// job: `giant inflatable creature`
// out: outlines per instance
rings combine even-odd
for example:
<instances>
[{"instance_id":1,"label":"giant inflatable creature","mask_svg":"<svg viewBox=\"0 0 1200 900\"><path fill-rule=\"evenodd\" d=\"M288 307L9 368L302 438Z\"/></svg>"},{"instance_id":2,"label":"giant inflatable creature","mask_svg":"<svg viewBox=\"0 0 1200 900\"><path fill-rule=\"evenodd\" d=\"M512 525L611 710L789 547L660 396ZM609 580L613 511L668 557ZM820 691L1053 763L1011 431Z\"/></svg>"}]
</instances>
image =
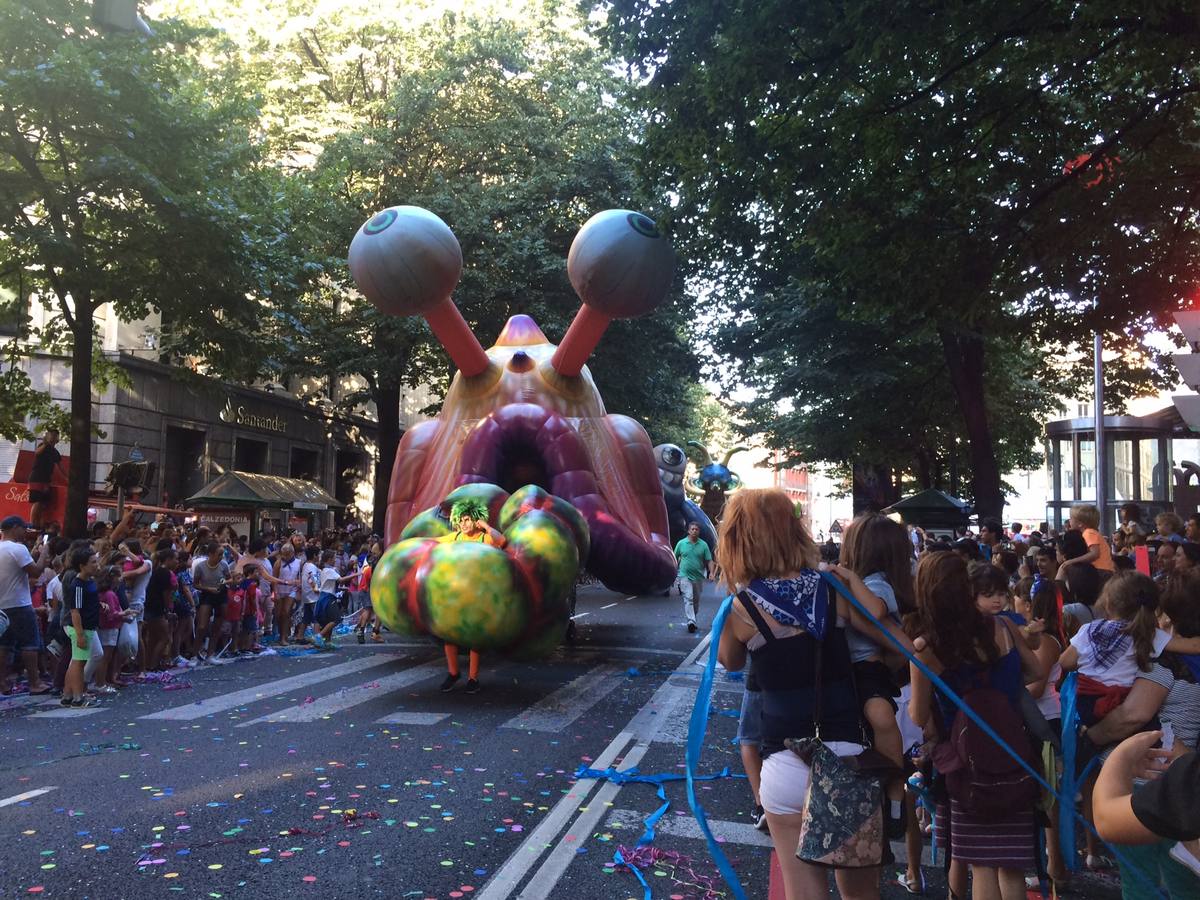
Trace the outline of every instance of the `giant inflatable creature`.
<instances>
[{"instance_id":1,"label":"giant inflatable creature","mask_svg":"<svg viewBox=\"0 0 1200 900\"><path fill-rule=\"evenodd\" d=\"M729 493L742 487L742 479L728 467L728 463L735 453L748 451L749 447L737 446L729 450L720 464L714 461L708 449L697 441L688 441L687 446L697 451L694 457L699 471L697 477L684 482L685 491L699 499L699 505L713 522L719 522Z\"/></svg>"},{"instance_id":2,"label":"giant inflatable creature","mask_svg":"<svg viewBox=\"0 0 1200 900\"><path fill-rule=\"evenodd\" d=\"M446 503L454 489L472 485L489 492L537 492L550 507L556 498L577 510L586 524L587 538L578 548L579 562L613 591L639 593L663 589L674 580L676 569L661 486L650 441L642 425L625 416L608 414L585 363L611 319L634 317L649 312L665 298L673 275L674 253L652 220L636 212L612 210L595 215L579 231L568 253L567 274L583 305L559 346L551 343L528 315L512 316L491 348L484 350L450 298L463 269L460 245L442 219L421 208L400 206L383 210L362 226L350 246L349 268L362 293L380 310L391 315L422 315L458 368L438 418L409 428L401 441L392 472L385 527L388 549L372 582L372 592L393 592L398 578L405 583L376 607L386 624L406 633L426 631L449 641L482 647L514 647L530 622L541 634L558 615L526 609L536 596L558 589L520 583L525 575L475 544L428 545L428 539L448 530ZM471 578L455 581L463 602L490 592L489 608L503 611L471 635L452 636L436 623L448 593L428 590L436 569L446 579L455 571L457 555L489 563L478 571L486 583L470 589ZM562 543L543 519L526 525L526 548L541 541Z\"/></svg>"},{"instance_id":3,"label":"giant inflatable creature","mask_svg":"<svg viewBox=\"0 0 1200 900\"><path fill-rule=\"evenodd\" d=\"M685 537L689 522L696 522L700 527L700 538L708 544L711 552L716 553L716 533L712 522L704 511L686 495L685 486L687 459L684 450L677 445L668 443L657 445L653 450L659 470L667 511L671 540L674 544Z\"/></svg>"}]
</instances>

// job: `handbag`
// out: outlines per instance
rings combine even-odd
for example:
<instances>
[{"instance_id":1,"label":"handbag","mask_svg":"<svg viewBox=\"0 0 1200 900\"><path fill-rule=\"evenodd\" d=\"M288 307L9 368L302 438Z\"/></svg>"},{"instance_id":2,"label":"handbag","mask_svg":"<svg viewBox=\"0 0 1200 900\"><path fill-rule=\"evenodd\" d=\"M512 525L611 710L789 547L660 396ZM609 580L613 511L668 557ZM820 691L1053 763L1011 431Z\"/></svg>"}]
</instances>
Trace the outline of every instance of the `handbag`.
<instances>
[{"instance_id":1,"label":"handbag","mask_svg":"<svg viewBox=\"0 0 1200 900\"><path fill-rule=\"evenodd\" d=\"M889 843L886 837L883 807L883 783L898 771L893 763L870 746L864 729L862 752L852 757L839 757L821 740L823 638L817 643L816 658L814 713L815 736L788 740L784 744L805 762L811 770L796 857L808 863L834 868L862 868L879 866L890 861ZM855 686L855 701L862 713Z\"/></svg>"}]
</instances>

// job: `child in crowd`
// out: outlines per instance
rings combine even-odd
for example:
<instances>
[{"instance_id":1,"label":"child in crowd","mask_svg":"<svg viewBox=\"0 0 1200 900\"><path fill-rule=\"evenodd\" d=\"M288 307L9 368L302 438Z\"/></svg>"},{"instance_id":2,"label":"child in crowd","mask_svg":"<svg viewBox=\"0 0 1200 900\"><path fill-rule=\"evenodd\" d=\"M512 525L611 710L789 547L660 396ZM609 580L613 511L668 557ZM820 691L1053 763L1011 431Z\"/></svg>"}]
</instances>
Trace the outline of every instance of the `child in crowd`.
<instances>
[{"instance_id":1,"label":"child in crowd","mask_svg":"<svg viewBox=\"0 0 1200 900\"><path fill-rule=\"evenodd\" d=\"M379 559L373 551L370 556L363 560L358 573L357 590L359 604L360 608L356 625L356 631L358 643L365 643L365 633L368 626L374 621L372 639L376 642L381 642L381 625L378 618L374 612L370 594L370 584L373 571Z\"/></svg>"},{"instance_id":2,"label":"child in crowd","mask_svg":"<svg viewBox=\"0 0 1200 900\"><path fill-rule=\"evenodd\" d=\"M912 573L913 557L911 540L904 527L880 514L867 514L855 519L846 530L841 547L840 564L860 577L865 588L886 606L885 621L899 630L900 615L915 610ZM863 703L863 712L873 731L875 748L893 762L899 771L903 771L903 745L898 722L896 698L901 695L891 671L884 661L879 643L851 628L846 632L859 702ZM886 784L885 791L889 801L888 823L893 837L899 837L903 829L904 779L897 778Z\"/></svg>"},{"instance_id":3,"label":"child in crowd","mask_svg":"<svg viewBox=\"0 0 1200 900\"><path fill-rule=\"evenodd\" d=\"M333 629L340 620L340 610L336 597L338 586L356 579L357 575L353 573L341 577L336 566L336 553L330 549L321 553L320 590L314 614L315 631L314 644L321 649L330 650L336 649L331 640Z\"/></svg>"},{"instance_id":4,"label":"child in crowd","mask_svg":"<svg viewBox=\"0 0 1200 900\"><path fill-rule=\"evenodd\" d=\"M104 661L96 681L96 689L98 693L113 694L122 686L117 680L115 660L117 643L121 626L132 619L133 614L122 610L114 585L120 577L120 567L110 566L97 579L100 604L100 620L98 633L103 651Z\"/></svg>"},{"instance_id":5,"label":"child in crowd","mask_svg":"<svg viewBox=\"0 0 1200 900\"><path fill-rule=\"evenodd\" d=\"M246 563L242 570L242 578L235 589L235 596L240 594L241 602L241 611L240 628L235 647L238 653L252 653L259 633L259 618L258 613L259 565L255 563Z\"/></svg>"},{"instance_id":6,"label":"child in crowd","mask_svg":"<svg viewBox=\"0 0 1200 900\"><path fill-rule=\"evenodd\" d=\"M190 661L186 658L194 652L193 643L195 608L195 599L192 591L191 554L184 549L177 553L177 584L174 601L175 621L171 637L171 644L169 654L177 666L188 665Z\"/></svg>"},{"instance_id":7,"label":"child in crowd","mask_svg":"<svg viewBox=\"0 0 1200 900\"><path fill-rule=\"evenodd\" d=\"M1063 672L1078 671L1077 692L1077 708L1081 724L1093 726L1121 703L1132 688L1137 671L1149 671L1151 661L1165 650L1187 654L1200 653L1200 638L1181 638L1158 628L1156 614L1159 598L1158 588L1150 577L1131 571L1123 571L1114 575L1105 586L1097 605L1108 618L1098 619L1080 628L1059 660Z\"/></svg>"},{"instance_id":8,"label":"child in crowd","mask_svg":"<svg viewBox=\"0 0 1200 900\"><path fill-rule=\"evenodd\" d=\"M1086 553L1066 559L1060 565L1065 566L1090 564L1099 570L1110 573L1116 570L1109 544L1099 532L1100 516L1097 506L1087 504L1081 504L1071 507L1069 528L1081 532L1087 548Z\"/></svg>"},{"instance_id":9,"label":"child in crowd","mask_svg":"<svg viewBox=\"0 0 1200 900\"><path fill-rule=\"evenodd\" d=\"M98 559L88 546L72 552L71 567L77 572L71 583L70 598L64 597L69 613L64 622L64 629L68 638L71 658L66 675L61 704L73 708L79 708L92 705L93 701L85 696L85 680L84 669L91 656L91 641L100 625L100 609L99 592L95 581L98 565Z\"/></svg>"},{"instance_id":10,"label":"child in crowd","mask_svg":"<svg viewBox=\"0 0 1200 900\"><path fill-rule=\"evenodd\" d=\"M308 626L314 624L317 604L320 597L320 570L313 560L319 557L319 550L314 547L308 547L299 552L303 561L299 575L299 598L303 607L302 614L292 639L298 642L305 642L305 631Z\"/></svg>"}]
</instances>

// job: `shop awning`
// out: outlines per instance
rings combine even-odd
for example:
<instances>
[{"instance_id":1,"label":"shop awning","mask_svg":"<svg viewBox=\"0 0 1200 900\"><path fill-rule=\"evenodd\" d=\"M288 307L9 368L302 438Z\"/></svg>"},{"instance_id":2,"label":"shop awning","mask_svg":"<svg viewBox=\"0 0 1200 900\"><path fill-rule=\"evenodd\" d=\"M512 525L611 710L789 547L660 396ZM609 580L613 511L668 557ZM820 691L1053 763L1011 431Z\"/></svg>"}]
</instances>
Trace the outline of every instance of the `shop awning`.
<instances>
[{"instance_id":1,"label":"shop awning","mask_svg":"<svg viewBox=\"0 0 1200 900\"><path fill-rule=\"evenodd\" d=\"M206 508L251 507L319 511L345 508L343 504L315 483L300 479L236 471L230 471L220 476L184 502L188 508Z\"/></svg>"},{"instance_id":2,"label":"shop awning","mask_svg":"<svg viewBox=\"0 0 1200 900\"><path fill-rule=\"evenodd\" d=\"M927 489L903 499L883 510L883 514L898 514L904 523L922 526L951 526L965 524L971 512L971 504L936 489Z\"/></svg>"}]
</instances>

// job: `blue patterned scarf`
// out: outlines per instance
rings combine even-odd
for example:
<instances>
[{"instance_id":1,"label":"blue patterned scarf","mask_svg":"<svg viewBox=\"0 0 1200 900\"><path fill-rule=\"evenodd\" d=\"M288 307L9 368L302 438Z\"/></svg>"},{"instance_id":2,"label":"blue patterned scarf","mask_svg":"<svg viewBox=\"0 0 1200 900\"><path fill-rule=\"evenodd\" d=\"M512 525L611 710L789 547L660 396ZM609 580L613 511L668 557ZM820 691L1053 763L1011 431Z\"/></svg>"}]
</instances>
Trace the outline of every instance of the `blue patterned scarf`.
<instances>
[{"instance_id":1,"label":"blue patterned scarf","mask_svg":"<svg viewBox=\"0 0 1200 900\"><path fill-rule=\"evenodd\" d=\"M781 625L803 629L818 640L824 639L828 624L829 602L827 585L818 572L810 569L803 569L795 579L755 579L746 587L746 592L759 608Z\"/></svg>"}]
</instances>

